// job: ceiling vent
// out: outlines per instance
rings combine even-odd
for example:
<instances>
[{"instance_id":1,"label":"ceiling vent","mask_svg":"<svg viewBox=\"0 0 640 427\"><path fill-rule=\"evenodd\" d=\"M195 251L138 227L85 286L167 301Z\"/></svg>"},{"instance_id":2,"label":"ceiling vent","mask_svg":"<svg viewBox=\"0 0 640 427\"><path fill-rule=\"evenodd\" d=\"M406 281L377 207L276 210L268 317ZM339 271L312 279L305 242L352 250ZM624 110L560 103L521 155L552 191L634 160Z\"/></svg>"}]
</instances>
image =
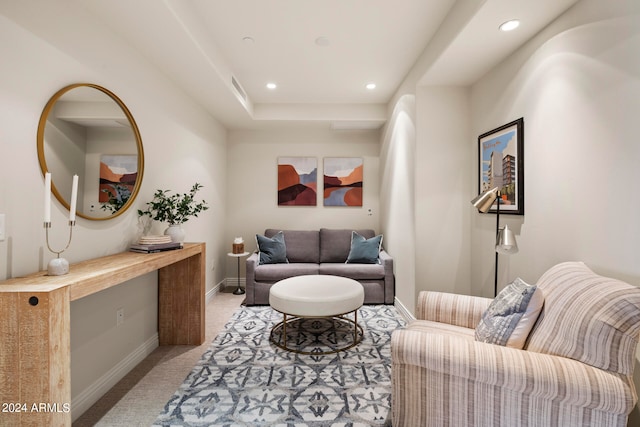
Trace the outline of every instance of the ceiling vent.
<instances>
[{"instance_id":1,"label":"ceiling vent","mask_svg":"<svg viewBox=\"0 0 640 427\"><path fill-rule=\"evenodd\" d=\"M235 78L233 75L231 79L232 85L236 91L237 94L246 104L247 100L247 96L244 90L240 84Z\"/></svg>"}]
</instances>

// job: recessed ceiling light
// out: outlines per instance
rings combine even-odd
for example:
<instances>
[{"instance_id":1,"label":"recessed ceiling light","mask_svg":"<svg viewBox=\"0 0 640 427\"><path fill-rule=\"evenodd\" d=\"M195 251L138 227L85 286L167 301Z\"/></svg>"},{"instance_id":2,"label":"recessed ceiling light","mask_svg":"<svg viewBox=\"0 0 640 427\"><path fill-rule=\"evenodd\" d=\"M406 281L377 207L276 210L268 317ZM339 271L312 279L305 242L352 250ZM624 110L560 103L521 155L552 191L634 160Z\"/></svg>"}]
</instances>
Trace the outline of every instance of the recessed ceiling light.
<instances>
[{"instance_id":1,"label":"recessed ceiling light","mask_svg":"<svg viewBox=\"0 0 640 427\"><path fill-rule=\"evenodd\" d=\"M277 88L277 85L275 83L269 82L271 83L267 83L266 86L268 89L273 90Z\"/></svg>"},{"instance_id":2,"label":"recessed ceiling light","mask_svg":"<svg viewBox=\"0 0 640 427\"><path fill-rule=\"evenodd\" d=\"M503 23L499 26L499 29L504 32L511 31L515 29L520 25L520 21L516 19L512 20L510 20Z\"/></svg>"},{"instance_id":3,"label":"recessed ceiling light","mask_svg":"<svg viewBox=\"0 0 640 427\"><path fill-rule=\"evenodd\" d=\"M254 44L255 40L251 37L250 36L247 36L243 37L242 41L246 44L251 45L249 44Z\"/></svg>"},{"instance_id":4,"label":"recessed ceiling light","mask_svg":"<svg viewBox=\"0 0 640 427\"><path fill-rule=\"evenodd\" d=\"M376 84L374 83L369 83L365 85L366 89L371 90L372 90L376 88Z\"/></svg>"}]
</instances>

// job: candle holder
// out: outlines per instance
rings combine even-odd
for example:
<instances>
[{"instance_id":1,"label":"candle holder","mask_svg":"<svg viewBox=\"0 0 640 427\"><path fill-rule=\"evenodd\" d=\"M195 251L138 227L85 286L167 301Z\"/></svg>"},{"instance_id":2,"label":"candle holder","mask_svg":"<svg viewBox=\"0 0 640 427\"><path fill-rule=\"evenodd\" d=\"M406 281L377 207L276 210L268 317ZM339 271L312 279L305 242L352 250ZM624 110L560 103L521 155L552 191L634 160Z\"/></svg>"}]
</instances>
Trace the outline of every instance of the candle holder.
<instances>
[{"instance_id":1,"label":"candle holder","mask_svg":"<svg viewBox=\"0 0 640 427\"><path fill-rule=\"evenodd\" d=\"M72 230L75 225L75 221L70 220L68 223L69 227L69 237L68 242L64 249L57 251L52 249L49 242L49 230L51 227L51 222L44 222L44 227L46 231L46 240L47 246L50 252L54 253L58 256L51 260L48 264L47 273L51 276L57 276L67 274L69 271L69 263L65 258L61 258L60 255L62 253L69 247L72 239Z\"/></svg>"}]
</instances>

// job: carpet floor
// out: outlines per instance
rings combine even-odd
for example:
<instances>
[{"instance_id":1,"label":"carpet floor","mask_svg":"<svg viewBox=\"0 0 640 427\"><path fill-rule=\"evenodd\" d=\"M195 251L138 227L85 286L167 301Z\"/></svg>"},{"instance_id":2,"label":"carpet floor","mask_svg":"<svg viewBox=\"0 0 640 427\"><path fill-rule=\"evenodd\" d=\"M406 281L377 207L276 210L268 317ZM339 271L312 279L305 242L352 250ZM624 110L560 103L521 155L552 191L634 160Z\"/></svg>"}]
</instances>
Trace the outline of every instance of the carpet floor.
<instances>
[{"instance_id":1,"label":"carpet floor","mask_svg":"<svg viewBox=\"0 0 640 427\"><path fill-rule=\"evenodd\" d=\"M231 290L218 293L206 304L206 342L199 346L159 346L142 362L131 371L89 409L73 422L73 427L149 427L156 419L168 400L180 386L215 338L224 328L233 314L241 305L245 295L233 295Z\"/></svg>"},{"instance_id":2,"label":"carpet floor","mask_svg":"<svg viewBox=\"0 0 640 427\"><path fill-rule=\"evenodd\" d=\"M235 312L223 330L215 339L180 387L169 400L153 426L386 426L390 425L391 390L390 383L390 334L405 323L393 306L363 306L359 311L358 322L363 328L363 340L357 346L334 354L320 354L351 339L353 334L353 324L337 321L300 321L287 328L288 345L312 354L304 355L284 350L270 342L269 336L272 326L282 320L282 315L267 307L242 307Z\"/></svg>"}]
</instances>

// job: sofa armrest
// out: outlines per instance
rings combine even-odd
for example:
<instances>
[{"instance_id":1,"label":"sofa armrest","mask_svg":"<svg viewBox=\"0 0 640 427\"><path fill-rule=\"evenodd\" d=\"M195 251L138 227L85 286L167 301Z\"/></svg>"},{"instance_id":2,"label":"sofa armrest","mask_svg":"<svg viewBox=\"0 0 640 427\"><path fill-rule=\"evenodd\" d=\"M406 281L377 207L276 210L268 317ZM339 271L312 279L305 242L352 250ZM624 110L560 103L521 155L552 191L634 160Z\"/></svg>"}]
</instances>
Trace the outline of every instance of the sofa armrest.
<instances>
[{"instance_id":1,"label":"sofa armrest","mask_svg":"<svg viewBox=\"0 0 640 427\"><path fill-rule=\"evenodd\" d=\"M427 320L475 329L480 321L482 315L488 307L492 300L488 298L439 292L423 291L419 293L416 311L416 318L422 320Z\"/></svg>"},{"instance_id":2,"label":"sofa armrest","mask_svg":"<svg viewBox=\"0 0 640 427\"><path fill-rule=\"evenodd\" d=\"M381 263L384 265L388 262L391 262L391 266L393 262L393 258L385 251L387 250L382 249L379 253L379 258Z\"/></svg>"},{"instance_id":3,"label":"sofa armrest","mask_svg":"<svg viewBox=\"0 0 640 427\"><path fill-rule=\"evenodd\" d=\"M393 304L395 295L395 280L393 264L393 259L384 249L379 252L379 259L384 268L385 275L384 280L384 300L385 304Z\"/></svg>"},{"instance_id":4,"label":"sofa armrest","mask_svg":"<svg viewBox=\"0 0 640 427\"><path fill-rule=\"evenodd\" d=\"M255 270L259 263L259 256L258 252L254 252L247 258L245 263L246 267L245 276L246 303L248 305L255 304Z\"/></svg>"},{"instance_id":5,"label":"sofa armrest","mask_svg":"<svg viewBox=\"0 0 640 427\"><path fill-rule=\"evenodd\" d=\"M402 329L392 333L392 377L397 383L400 370L405 369L403 376L408 375L412 378L423 378L423 384L417 385L414 380L413 387L429 389L424 393L436 393L426 398L441 399L445 396L436 396L442 389L450 387L449 381L465 382L471 390L498 390L502 393L517 393L537 399L561 402L566 405L594 409L617 414L629 414L638 399L630 381L624 375L602 370L568 358L489 344L449 335ZM420 370L423 374L418 374L412 366ZM396 383L393 390L403 386ZM457 390L464 395L466 390ZM486 396L488 400L497 396ZM449 396L452 401L457 397Z\"/></svg>"}]
</instances>

